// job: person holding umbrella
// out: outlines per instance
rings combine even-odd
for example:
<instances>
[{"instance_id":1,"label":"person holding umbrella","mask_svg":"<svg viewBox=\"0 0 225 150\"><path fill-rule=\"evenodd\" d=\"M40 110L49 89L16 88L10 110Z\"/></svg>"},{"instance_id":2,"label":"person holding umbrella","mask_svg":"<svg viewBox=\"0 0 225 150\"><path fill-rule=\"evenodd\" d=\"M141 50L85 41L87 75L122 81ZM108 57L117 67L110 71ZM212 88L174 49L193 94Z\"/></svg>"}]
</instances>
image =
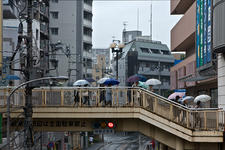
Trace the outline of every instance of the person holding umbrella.
<instances>
[{"instance_id":1,"label":"person holding umbrella","mask_svg":"<svg viewBox=\"0 0 225 150\"><path fill-rule=\"evenodd\" d=\"M106 97L105 95L106 101L106 105L110 104L111 107L112 103L112 89L111 88L107 88L106 91ZM118 80L111 78L110 78L106 80L105 81L103 84L109 86L107 87L111 87L113 85L118 85L120 82Z\"/></svg>"},{"instance_id":2,"label":"person holding umbrella","mask_svg":"<svg viewBox=\"0 0 225 150\"><path fill-rule=\"evenodd\" d=\"M90 99L88 89L86 89L86 91L82 93L83 100L83 104L88 104L86 105L90 106ZM85 85L83 86L86 87L89 85L87 84Z\"/></svg>"},{"instance_id":3,"label":"person holding umbrella","mask_svg":"<svg viewBox=\"0 0 225 150\"><path fill-rule=\"evenodd\" d=\"M109 88L107 88L106 91L106 97L105 95L106 101L105 99L106 107L108 105L112 106L112 90ZM111 87L113 85L109 84L108 83L108 87Z\"/></svg>"},{"instance_id":4,"label":"person holding umbrella","mask_svg":"<svg viewBox=\"0 0 225 150\"><path fill-rule=\"evenodd\" d=\"M100 104L102 101L104 105L106 105L105 94L105 92L106 94L105 89L100 89ZM104 84L100 84L100 87L104 87L105 85Z\"/></svg>"},{"instance_id":5,"label":"person holding umbrella","mask_svg":"<svg viewBox=\"0 0 225 150\"><path fill-rule=\"evenodd\" d=\"M138 90L133 92L135 93L133 94L136 100L136 102L140 104L141 106L141 99L140 92L142 92ZM135 81L137 82L133 82L135 83L131 86L134 87L140 87L138 86L139 82L140 81Z\"/></svg>"}]
</instances>

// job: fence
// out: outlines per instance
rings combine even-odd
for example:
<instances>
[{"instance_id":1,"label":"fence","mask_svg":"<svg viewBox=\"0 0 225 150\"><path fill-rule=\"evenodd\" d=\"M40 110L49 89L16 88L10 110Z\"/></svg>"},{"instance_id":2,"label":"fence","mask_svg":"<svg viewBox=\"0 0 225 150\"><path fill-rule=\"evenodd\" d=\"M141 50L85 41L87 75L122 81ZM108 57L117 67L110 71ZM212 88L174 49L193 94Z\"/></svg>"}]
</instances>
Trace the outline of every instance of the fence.
<instances>
[{"instance_id":1,"label":"fence","mask_svg":"<svg viewBox=\"0 0 225 150\"><path fill-rule=\"evenodd\" d=\"M167 99L154 93L147 90L141 88L119 87L113 87L109 88L97 87L53 87L51 88L48 87L44 88L39 88L33 89L32 96L32 100L33 106L44 106L42 107L51 106L92 107L140 107L159 116L183 126L184 127L194 130L211 130L224 131L224 111L220 109L200 109L188 108ZM15 107L24 105L25 102L24 89L19 89L11 98L11 105ZM12 88L0 88L0 103L1 107L6 105L6 100Z\"/></svg>"}]
</instances>

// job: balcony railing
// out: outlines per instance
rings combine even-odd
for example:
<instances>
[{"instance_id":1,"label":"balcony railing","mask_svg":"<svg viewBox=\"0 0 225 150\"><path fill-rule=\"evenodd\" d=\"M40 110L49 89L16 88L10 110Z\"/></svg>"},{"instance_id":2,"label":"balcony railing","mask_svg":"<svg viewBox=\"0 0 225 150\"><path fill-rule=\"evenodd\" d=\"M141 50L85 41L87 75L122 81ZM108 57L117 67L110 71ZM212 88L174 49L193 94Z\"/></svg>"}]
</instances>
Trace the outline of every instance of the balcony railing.
<instances>
[{"instance_id":1,"label":"balcony railing","mask_svg":"<svg viewBox=\"0 0 225 150\"><path fill-rule=\"evenodd\" d=\"M37 105L38 107L57 106L64 107L62 106L71 107L86 107L88 106L91 110L91 107L111 107L115 108L122 107L133 107L142 108L175 123L192 130L201 130L205 131L209 130L224 131L224 111L221 109L200 108L198 109L192 108L188 108L184 106L169 100L165 98L147 90L139 88L119 87L106 88L94 87L86 87L88 88L80 87L54 87L49 88L38 88L33 90L32 98L32 102L35 108ZM11 99L11 107L24 106L25 100L25 96L24 89L20 89L14 95ZM0 103L2 106L6 105L6 100L12 88L0 88ZM104 104L106 93L111 93L111 101L106 105ZM83 103L85 99L90 102L90 105Z\"/></svg>"}]
</instances>

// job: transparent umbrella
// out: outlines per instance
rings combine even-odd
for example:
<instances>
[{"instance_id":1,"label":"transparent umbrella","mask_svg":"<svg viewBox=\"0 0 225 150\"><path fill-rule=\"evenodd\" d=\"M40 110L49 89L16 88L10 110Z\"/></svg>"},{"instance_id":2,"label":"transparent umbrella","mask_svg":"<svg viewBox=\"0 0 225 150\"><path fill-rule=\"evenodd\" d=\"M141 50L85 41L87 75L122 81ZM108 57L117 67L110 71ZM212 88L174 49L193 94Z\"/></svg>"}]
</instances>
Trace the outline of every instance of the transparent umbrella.
<instances>
[{"instance_id":1,"label":"transparent umbrella","mask_svg":"<svg viewBox=\"0 0 225 150\"><path fill-rule=\"evenodd\" d=\"M160 85L161 83L162 82L157 79L156 79L153 78L148 80L144 83L147 85L154 85L152 86L156 85Z\"/></svg>"},{"instance_id":2,"label":"transparent umbrella","mask_svg":"<svg viewBox=\"0 0 225 150\"><path fill-rule=\"evenodd\" d=\"M200 95L195 98L194 101L196 103L199 101L203 102L207 102L207 101L211 100L211 97L207 95L202 94L204 95Z\"/></svg>"},{"instance_id":3,"label":"transparent umbrella","mask_svg":"<svg viewBox=\"0 0 225 150\"><path fill-rule=\"evenodd\" d=\"M73 86L78 86L89 85L90 83L86 80L77 80L77 81L73 83Z\"/></svg>"}]
</instances>

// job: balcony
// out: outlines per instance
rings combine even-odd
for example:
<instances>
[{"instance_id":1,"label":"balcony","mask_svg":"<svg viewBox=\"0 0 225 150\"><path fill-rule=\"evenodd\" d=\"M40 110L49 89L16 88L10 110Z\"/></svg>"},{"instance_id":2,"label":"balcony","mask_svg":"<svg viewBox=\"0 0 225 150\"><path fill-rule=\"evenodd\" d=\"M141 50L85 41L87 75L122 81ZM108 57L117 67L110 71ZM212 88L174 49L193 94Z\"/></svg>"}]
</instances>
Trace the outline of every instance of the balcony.
<instances>
[{"instance_id":1,"label":"balcony","mask_svg":"<svg viewBox=\"0 0 225 150\"><path fill-rule=\"evenodd\" d=\"M87 27L92 28L92 22L86 19L83 19L83 25Z\"/></svg>"},{"instance_id":2,"label":"balcony","mask_svg":"<svg viewBox=\"0 0 225 150\"><path fill-rule=\"evenodd\" d=\"M41 5L40 8L40 13L44 16L48 18L49 17L48 12L48 7Z\"/></svg>"},{"instance_id":3,"label":"balcony","mask_svg":"<svg viewBox=\"0 0 225 150\"><path fill-rule=\"evenodd\" d=\"M92 53L88 52L84 50L83 53L83 57L86 58L92 58Z\"/></svg>"},{"instance_id":4,"label":"balcony","mask_svg":"<svg viewBox=\"0 0 225 150\"><path fill-rule=\"evenodd\" d=\"M194 2L196 0L170 0L171 5L170 9L171 7L171 14L184 14L188 9Z\"/></svg>"},{"instance_id":5,"label":"balcony","mask_svg":"<svg viewBox=\"0 0 225 150\"><path fill-rule=\"evenodd\" d=\"M88 43L92 43L92 37L87 35L83 35L83 41Z\"/></svg>"},{"instance_id":6,"label":"balcony","mask_svg":"<svg viewBox=\"0 0 225 150\"><path fill-rule=\"evenodd\" d=\"M195 2L180 20L173 28L171 31L171 50L174 51L187 51L185 50L193 46L195 42L194 43L195 39L196 23L196 2Z\"/></svg>"},{"instance_id":7,"label":"balcony","mask_svg":"<svg viewBox=\"0 0 225 150\"><path fill-rule=\"evenodd\" d=\"M92 6L87 4L88 3L84 3L84 10L89 11L87 12L92 12Z\"/></svg>"},{"instance_id":8,"label":"balcony","mask_svg":"<svg viewBox=\"0 0 225 150\"><path fill-rule=\"evenodd\" d=\"M3 18L6 19L16 19L17 17L17 13L18 13L16 9L12 3L13 2L11 2L8 0L3 0Z\"/></svg>"}]
</instances>

